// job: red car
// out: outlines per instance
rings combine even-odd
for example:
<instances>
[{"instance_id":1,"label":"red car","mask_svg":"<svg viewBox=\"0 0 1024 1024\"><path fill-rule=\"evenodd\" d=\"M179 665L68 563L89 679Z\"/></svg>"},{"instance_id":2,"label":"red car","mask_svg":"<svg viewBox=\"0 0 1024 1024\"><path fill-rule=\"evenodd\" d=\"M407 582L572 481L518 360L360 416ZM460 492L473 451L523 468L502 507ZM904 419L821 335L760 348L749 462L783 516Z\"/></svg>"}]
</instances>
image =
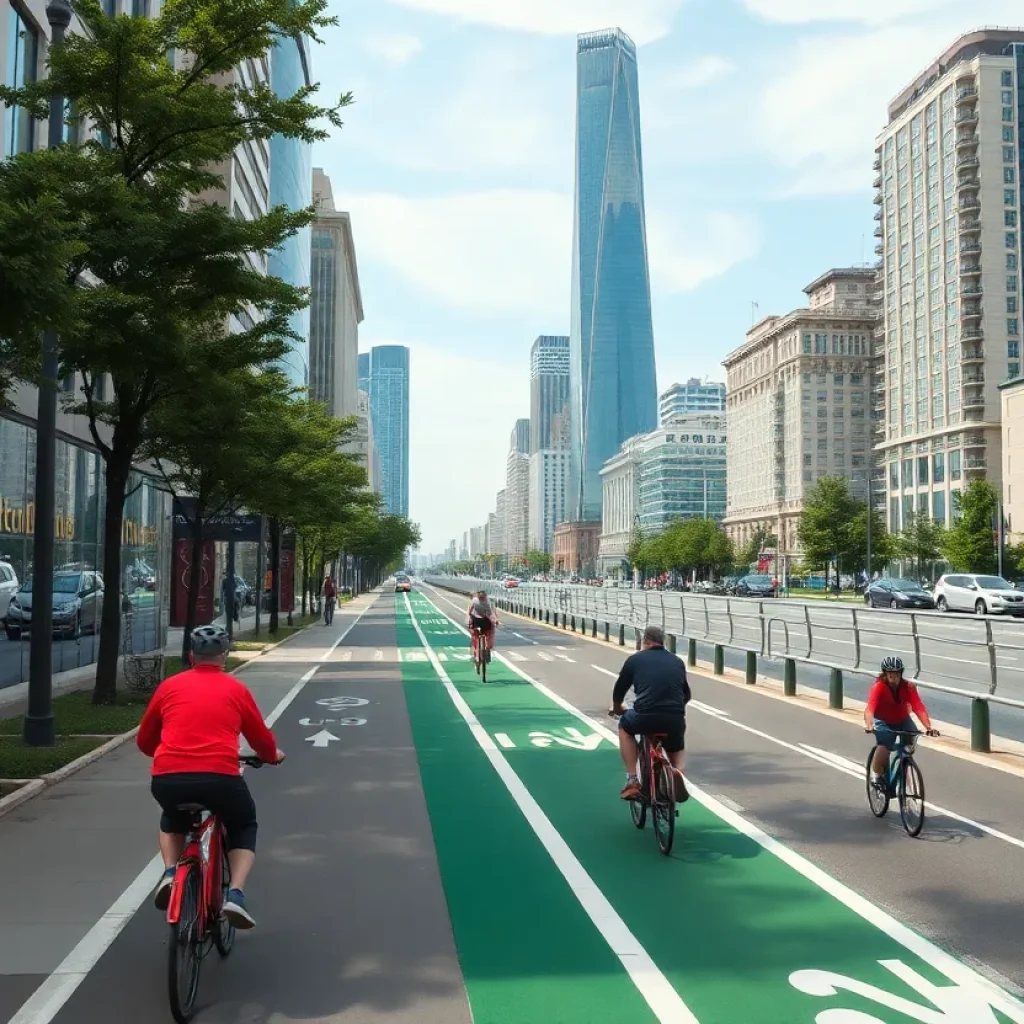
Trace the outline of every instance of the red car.
<instances>
[{"instance_id":1,"label":"red car","mask_svg":"<svg viewBox=\"0 0 1024 1024\"><path fill-rule=\"evenodd\" d=\"M515 588L519 586L519 580L515 578L509 578L505 580L504 584L506 588Z\"/></svg>"},{"instance_id":2,"label":"red car","mask_svg":"<svg viewBox=\"0 0 1024 1024\"><path fill-rule=\"evenodd\" d=\"M396 579L395 592L403 592L407 593L411 592L411 580L406 576L398 576Z\"/></svg>"}]
</instances>

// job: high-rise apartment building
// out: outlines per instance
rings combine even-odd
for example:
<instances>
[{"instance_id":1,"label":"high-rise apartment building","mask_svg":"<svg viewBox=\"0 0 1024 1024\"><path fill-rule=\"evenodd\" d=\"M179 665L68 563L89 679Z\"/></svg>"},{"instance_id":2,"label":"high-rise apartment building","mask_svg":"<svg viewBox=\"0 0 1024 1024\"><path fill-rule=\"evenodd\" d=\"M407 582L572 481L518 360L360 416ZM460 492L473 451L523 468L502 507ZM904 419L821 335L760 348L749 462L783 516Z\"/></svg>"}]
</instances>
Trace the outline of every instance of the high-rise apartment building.
<instances>
[{"instance_id":1,"label":"high-rise apartment building","mask_svg":"<svg viewBox=\"0 0 1024 1024\"><path fill-rule=\"evenodd\" d=\"M659 397L660 420L663 425L669 423L674 419L701 412L724 412L726 407L726 388L724 383L714 383L691 377L685 384L675 384Z\"/></svg>"},{"instance_id":2,"label":"high-rise apartment building","mask_svg":"<svg viewBox=\"0 0 1024 1024\"><path fill-rule=\"evenodd\" d=\"M645 217L636 47L621 30L606 30L578 36L575 194L570 347L570 415L572 471L571 517L577 521L599 521L602 501L601 468L628 437L653 430L657 424L657 394Z\"/></svg>"},{"instance_id":3,"label":"high-rise apartment building","mask_svg":"<svg viewBox=\"0 0 1024 1024\"><path fill-rule=\"evenodd\" d=\"M506 480L504 514L504 537L505 549L502 553L507 554L510 559L520 558L527 553L529 538L529 513L530 483L529 479L530 419L519 419L516 423L510 437L510 446L506 464Z\"/></svg>"},{"instance_id":4,"label":"high-rise apartment building","mask_svg":"<svg viewBox=\"0 0 1024 1024\"><path fill-rule=\"evenodd\" d=\"M407 346L375 346L370 353L370 397L373 433L380 466L382 495L385 509L389 514L407 516L409 509L409 420L410 354Z\"/></svg>"},{"instance_id":5,"label":"high-rise apartment building","mask_svg":"<svg viewBox=\"0 0 1024 1024\"><path fill-rule=\"evenodd\" d=\"M370 363L371 357L369 352L358 354L357 367L357 378L359 390L369 393L371 380Z\"/></svg>"},{"instance_id":6,"label":"high-rise apartment building","mask_svg":"<svg viewBox=\"0 0 1024 1024\"><path fill-rule=\"evenodd\" d=\"M532 454L529 459L529 511L528 548L551 553L555 527L566 519L566 515L570 457L567 449L545 449Z\"/></svg>"},{"instance_id":7,"label":"high-rise apartment building","mask_svg":"<svg viewBox=\"0 0 1024 1024\"><path fill-rule=\"evenodd\" d=\"M312 145L306 140L276 135L269 142L269 201L271 207L285 206L294 212L308 208L313 200ZM304 37L280 39L270 52L270 84L277 97L289 98L313 83L308 40ZM268 272L297 287L311 288L311 229L308 225L287 238L268 256ZM310 356L310 306L292 313L291 325L299 340L291 340L290 349L281 361L283 369L295 387L309 386Z\"/></svg>"},{"instance_id":8,"label":"high-rise apartment building","mask_svg":"<svg viewBox=\"0 0 1024 1024\"><path fill-rule=\"evenodd\" d=\"M878 332L877 408L885 413L877 440L878 490L886 495L889 529L900 530L911 512L924 513L943 523L951 520L954 496L975 476L989 476L998 487L1001 472L1000 383L1021 373L1021 230L1024 157L1024 30L982 30L962 36L890 104L888 125L877 139L875 167L879 281L885 319Z\"/></svg>"},{"instance_id":9,"label":"high-rise apartment building","mask_svg":"<svg viewBox=\"0 0 1024 1024\"><path fill-rule=\"evenodd\" d=\"M568 407L570 376L569 336L539 336L532 345L530 356L530 394L531 454L540 450L560 448L567 433L565 427L568 416Z\"/></svg>"},{"instance_id":10,"label":"high-rise apartment building","mask_svg":"<svg viewBox=\"0 0 1024 1024\"><path fill-rule=\"evenodd\" d=\"M522 418L517 420L513 429L510 440L510 449L514 450L520 453L528 456L530 452L531 440L531 423L530 419Z\"/></svg>"},{"instance_id":11,"label":"high-rise apartment building","mask_svg":"<svg viewBox=\"0 0 1024 1024\"><path fill-rule=\"evenodd\" d=\"M875 273L869 268L830 270L806 288L810 305L783 316L769 316L747 332L745 343L724 360L727 377L727 491L726 530L737 545L744 545L762 528L778 538L780 556L798 553L797 527L807 493L822 476L845 476L853 494L863 500L867 497L871 430L872 337L877 320L873 298Z\"/></svg>"},{"instance_id":12,"label":"high-rise apartment building","mask_svg":"<svg viewBox=\"0 0 1024 1024\"><path fill-rule=\"evenodd\" d=\"M358 328L364 316L350 215L336 209L329 177L320 168L313 168L312 190L317 213L311 233L312 271L310 306L309 384L311 397L326 404L331 415L342 418L358 414L359 375Z\"/></svg>"}]
</instances>

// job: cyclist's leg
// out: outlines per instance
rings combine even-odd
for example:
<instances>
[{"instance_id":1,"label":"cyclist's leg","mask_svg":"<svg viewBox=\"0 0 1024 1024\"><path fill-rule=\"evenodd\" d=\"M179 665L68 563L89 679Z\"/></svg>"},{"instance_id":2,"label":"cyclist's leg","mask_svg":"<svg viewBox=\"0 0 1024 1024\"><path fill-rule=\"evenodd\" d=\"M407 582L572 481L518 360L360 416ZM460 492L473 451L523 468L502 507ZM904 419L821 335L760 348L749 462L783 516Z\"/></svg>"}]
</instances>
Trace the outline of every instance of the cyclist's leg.
<instances>
[{"instance_id":1,"label":"cyclist's leg","mask_svg":"<svg viewBox=\"0 0 1024 1024\"><path fill-rule=\"evenodd\" d=\"M895 748L898 737L893 727L876 718L874 722L874 733L877 746L872 764L872 778L883 777L887 774L890 757Z\"/></svg>"},{"instance_id":2,"label":"cyclist's leg","mask_svg":"<svg viewBox=\"0 0 1024 1024\"><path fill-rule=\"evenodd\" d=\"M685 750L685 739L686 723L685 714L680 716L667 716L664 731L666 737L662 744L675 770L674 775L674 790L675 798L678 803L685 802L689 797L683 776L686 761Z\"/></svg>"},{"instance_id":3,"label":"cyclist's leg","mask_svg":"<svg viewBox=\"0 0 1024 1024\"><path fill-rule=\"evenodd\" d=\"M254 863L258 825L255 804L245 781L241 776L209 775L207 779L204 803L220 820L226 831L230 878L228 895L223 908L225 916L238 928L252 928L256 923L247 909L244 891Z\"/></svg>"},{"instance_id":4,"label":"cyclist's leg","mask_svg":"<svg viewBox=\"0 0 1024 1024\"><path fill-rule=\"evenodd\" d=\"M154 894L156 908L162 911L167 909L176 866L185 848L186 836L192 820L190 813L177 810L179 804L192 802L196 799L190 783L191 776L173 775L152 776L151 792L162 809L159 828L159 847L163 862L163 871Z\"/></svg>"},{"instance_id":5,"label":"cyclist's leg","mask_svg":"<svg viewBox=\"0 0 1024 1024\"><path fill-rule=\"evenodd\" d=\"M632 709L627 709L619 721L618 736L620 753L626 772L626 784L621 793L623 800L641 795L641 789L637 773L638 751L638 744L635 737L643 732L636 714Z\"/></svg>"}]
</instances>

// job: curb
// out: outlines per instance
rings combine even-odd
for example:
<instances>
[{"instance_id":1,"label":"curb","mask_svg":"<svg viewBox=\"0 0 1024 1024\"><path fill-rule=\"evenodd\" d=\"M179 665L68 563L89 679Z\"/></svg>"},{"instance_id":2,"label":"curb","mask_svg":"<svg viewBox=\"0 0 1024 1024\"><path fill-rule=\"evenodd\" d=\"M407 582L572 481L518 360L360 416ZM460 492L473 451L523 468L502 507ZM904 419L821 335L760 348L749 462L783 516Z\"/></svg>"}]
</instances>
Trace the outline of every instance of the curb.
<instances>
[{"instance_id":1,"label":"curb","mask_svg":"<svg viewBox=\"0 0 1024 1024\"><path fill-rule=\"evenodd\" d=\"M131 730L113 737L108 741L57 770L43 775L31 780L24 786L0 800L0 819L9 813L53 786L65 780L135 738L139 730L138 726ZM265 648L254 657L236 668L232 674L239 674L265 654L289 642L320 622L317 621L297 629L294 633Z\"/></svg>"}]
</instances>

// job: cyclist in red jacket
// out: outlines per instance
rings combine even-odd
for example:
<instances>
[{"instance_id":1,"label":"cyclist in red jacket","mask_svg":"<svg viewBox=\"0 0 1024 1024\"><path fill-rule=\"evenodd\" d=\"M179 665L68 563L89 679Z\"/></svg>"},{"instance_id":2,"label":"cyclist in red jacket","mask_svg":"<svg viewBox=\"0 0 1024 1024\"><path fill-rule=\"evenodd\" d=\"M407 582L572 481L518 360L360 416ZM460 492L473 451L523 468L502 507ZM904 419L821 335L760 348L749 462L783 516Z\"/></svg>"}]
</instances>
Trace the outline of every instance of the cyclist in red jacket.
<instances>
[{"instance_id":1,"label":"cyclist in red jacket","mask_svg":"<svg viewBox=\"0 0 1024 1024\"><path fill-rule=\"evenodd\" d=\"M903 740L912 748L918 729L910 715L912 711L920 720L929 736L938 736L939 732L933 728L929 714L915 686L903 677L904 664L899 657L891 656L881 662L881 673L871 688L864 711L865 731L875 735L877 746L871 768L871 781L877 785L888 770L889 758L896 745L900 733L911 733L915 736Z\"/></svg>"},{"instance_id":2,"label":"cyclist in red jacket","mask_svg":"<svg viewBox=\"0 0 1024 1024\"><path fill-rule=\"evenodd\" d=\"M159 843L165 869L153 899L160 911L168 907L177 862L183 853L191 815L178 809L181 804L198 803L217 816L226 829L231 879L222 913L239 929L253 928L256 923L245 907L244 886L254 863L257 829L256 806L239 769L239 738L241 734L262 761L279 765L285 757L259 711L251 692L241 681L223 671L229 648L229 634L219 626L203 626L192 631L192 669L168 678L156 690L143 717L137 737L138 748L153 759L151 791L162 809Z\"/></svg>"}]
</instances>

